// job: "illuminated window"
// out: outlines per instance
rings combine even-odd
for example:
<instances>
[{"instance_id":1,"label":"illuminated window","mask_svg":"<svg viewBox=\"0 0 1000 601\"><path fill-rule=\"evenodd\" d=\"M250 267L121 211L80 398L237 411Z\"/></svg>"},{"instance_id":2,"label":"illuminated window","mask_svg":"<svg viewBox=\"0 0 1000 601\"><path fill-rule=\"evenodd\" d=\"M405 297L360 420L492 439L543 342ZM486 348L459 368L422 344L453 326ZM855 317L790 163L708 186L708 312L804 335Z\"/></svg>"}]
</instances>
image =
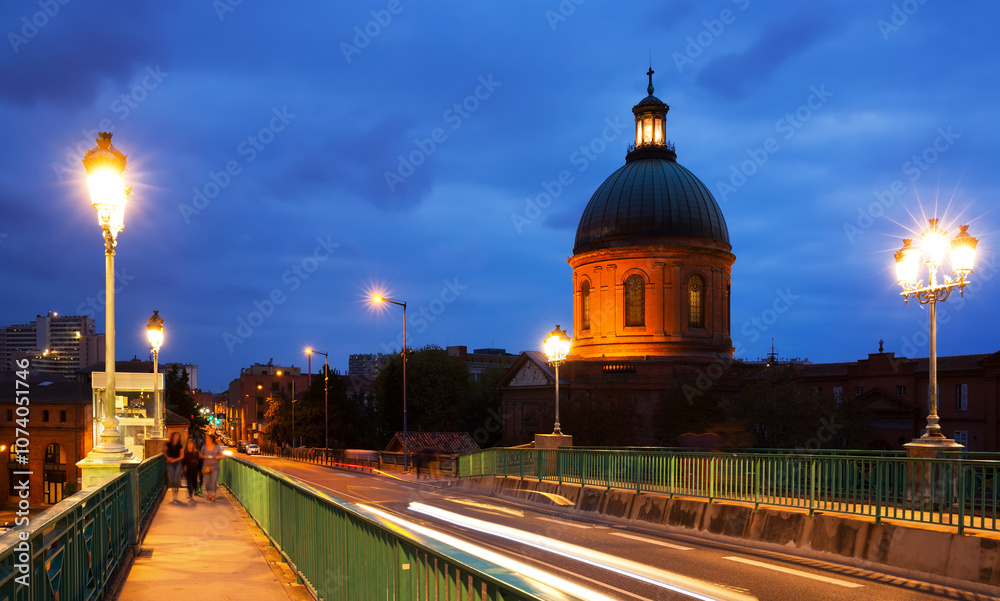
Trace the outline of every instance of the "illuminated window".
<instances>
[{"instance_id":1,"label":"illuminated window","mask_svg":"<svg viewBox=\"0 0 1000 601\"><path fill-rule=\"evenodd\" d=\"M591 287L589 281L584 281L581 287L581 330L590 330L590 295Z\"/></svg>"},{"instance_id":2,"label":"illuminated window","mask_svg":"<svg viewBox=\"0 0 1000 601\"><path fill-rule=\"evenodd\" d=\"M693 275L688 281L688 291L689 327L694 327L703 328L705 325L704 307L705 287L704 279L699 275Z\"/></svg>"},{"instance_id":3,"label":"illuminated window","mask_svg":"<svg viewBox=\"0 0 1000 601\"><path fill-rule=\"evenodd\" d=\"M625 315L625 326L632 327L641 327L645 326L645 300L644 296L645 288L645 280L641 275L635 274L626 278L624 285Z\"/></svg>"}]
</instances>

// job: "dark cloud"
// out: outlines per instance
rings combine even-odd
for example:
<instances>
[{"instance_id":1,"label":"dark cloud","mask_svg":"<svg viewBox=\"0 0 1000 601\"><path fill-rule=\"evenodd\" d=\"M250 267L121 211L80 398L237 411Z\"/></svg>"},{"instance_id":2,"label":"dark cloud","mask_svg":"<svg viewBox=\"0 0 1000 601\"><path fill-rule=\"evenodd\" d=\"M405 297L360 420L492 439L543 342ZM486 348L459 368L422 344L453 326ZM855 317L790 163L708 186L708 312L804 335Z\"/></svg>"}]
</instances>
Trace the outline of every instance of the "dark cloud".
<instances>
[{"instance_id":1,"label":"dark cloud","mask_svg":"<svg viewBox=\"0 0 1000 601\"><path fill-rule=\"evenodd\" d=\"M73 2L68 4L56 3L60 10L49 18L40 8L38 3L6 4L0 16L0 21L6 25L7 46L0 51L0 80L14 84L0 86L0 98L13 105L31 105L42 102L69 107L85 107L91 103L106 80L127 81L136 67L166 63L169 59L157 41L161 33L156 26L154 9L141 3L103 4Z\"/></svg>"},{"instance_id":2,"label":"dark cloud","mask_svg":"<svg viewBox=\"0 0 1000 601\"><path fill-rule=\"evenodd\" d=\"M785 17L770 22L761 29L756 41L745 51L718 56L708 61L695 78L698 84L729 99L738 100L765 85L770 77L782 64L840 30L849 21L846 15L826 3L818 2L794 9Z\"/></svg>"}]
</instances>

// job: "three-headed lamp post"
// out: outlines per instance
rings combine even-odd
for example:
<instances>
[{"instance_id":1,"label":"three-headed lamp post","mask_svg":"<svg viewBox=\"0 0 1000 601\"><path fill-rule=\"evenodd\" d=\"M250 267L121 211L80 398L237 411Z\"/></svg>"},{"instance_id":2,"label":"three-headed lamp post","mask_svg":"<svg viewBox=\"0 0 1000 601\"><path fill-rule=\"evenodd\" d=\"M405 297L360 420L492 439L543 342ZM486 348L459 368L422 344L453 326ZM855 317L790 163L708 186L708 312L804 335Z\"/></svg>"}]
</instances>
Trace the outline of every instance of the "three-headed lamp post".
<instances>
[{"instance_id":1,"label":"three-headed lamp post","mask_svg":"<svg viewBox=\"0 0 1000 601\"><path fill-rule=\"evenodd\" d=\"M151 349L153 360L153 371L154 381L153 388L155 416L152 437L157 439L165 437L165 411L162 399L162 392L159 387L158 364L158 353L164 339L163 319L158 314L158 310L154 310L153 315L149 318L147 326L147 334Z\"/></svg>"},{"instance_id":2,"label":"three-headed lamp post","mask_svg":"<svg viewBox=\"0 0 1000 601\"><path fill-rule=\"evenodd\" d=\"M939 226L938 219L929 219L929 225L916 241L904 238L902 248L894 254L897 280L902 288L901 294L906 302L912 297L929 308L929 385L928 389L929 407L926 430L923 435L905 446L912 452L918 453L942 449L954 449L963 446L942 434L938 412L936 303L945 301L953 291L957 290L964 295L964 287L969 284L968 276L972 274L978 240L967 233L968 225L959 226L959 234L949 241L947 232ZM952 270L951 276L943 274L940 284L937 279L938 273L949 253ZM927 268L927 279L925 284L920 273L922 265Z\"/></svg>"},{"instance_id":3,"label":"three-headed lamp post","mask_svg":"<svg viewBox=\"0 0 1000 601\"><path fill-rule=\"evenodd\" d=\"M106 324L105 339L106 359L104 399L101 409L101 423L100 442L81 463L86 467L109 467L132 459L132 453L122 443L115 411L115 282L114 261L117 235L123 229L125 206L132 188L124 186L123 173L126 168L127 157L111 145L112 133L100 131L96 147L88 151L83 158L92 205L96 211L105 242L106 274ZM85 474L83 485L87 487L89 477ZM93 478L102 477L100 473L94 472Z\"/></svg>"},{"instance_id":4,"label":"three-headed lamp post","mask_svg":"<svg viewBox=\"0 0 1000 601\"><path fill-rule=\"evenodd\" d=\"M550 364L554 367L555 373L555 419L553 435L562 435L560 424L559 409L560 394L559 391L559 366L565 361L571 346L571 341L566 332L561 329L558 324L556 327L547 337L544 342L544 351Z\"/></svg>"}]
</instances>

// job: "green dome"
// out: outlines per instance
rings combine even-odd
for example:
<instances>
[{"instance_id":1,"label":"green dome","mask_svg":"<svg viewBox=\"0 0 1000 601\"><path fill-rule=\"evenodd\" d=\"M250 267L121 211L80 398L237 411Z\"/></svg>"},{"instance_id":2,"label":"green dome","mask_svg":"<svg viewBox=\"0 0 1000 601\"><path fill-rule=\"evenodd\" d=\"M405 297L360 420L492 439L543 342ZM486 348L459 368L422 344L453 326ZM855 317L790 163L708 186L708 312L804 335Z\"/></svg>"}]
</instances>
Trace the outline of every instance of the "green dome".
<instances>
[{"instance_id":1,"label":"green dome","mask_svg":"<svg viewBox=\"0 0 1000 601\"><path fill-rule=\"evenodd\" d=\"M640 245L655 243L651 238L690 237L717 241L730 245L728 230L720 207L707 187L693 174L674 160L675 154L669 150L649 152L638 148L629 154L626 164L608 177L592 196L579 222L573 254L609 247Z\"/></svg>"}]
</instances>

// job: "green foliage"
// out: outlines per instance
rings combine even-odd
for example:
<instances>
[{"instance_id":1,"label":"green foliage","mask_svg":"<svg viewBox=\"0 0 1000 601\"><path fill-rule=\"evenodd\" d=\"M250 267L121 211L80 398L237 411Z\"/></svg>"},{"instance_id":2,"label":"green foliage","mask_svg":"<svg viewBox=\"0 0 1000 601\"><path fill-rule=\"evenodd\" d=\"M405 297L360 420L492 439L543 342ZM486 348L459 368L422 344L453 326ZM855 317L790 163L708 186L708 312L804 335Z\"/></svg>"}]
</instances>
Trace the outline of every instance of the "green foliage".
<instances>
[{"instance_id":1,"label":"green foliage","mask_svg":"<svg viewBox=\"0 0 1000 601\"><path fill-rule=\"evenodd\" d=\"M864 448L867 444L871 417L857 400L844 401L839 407L830 399L824 399L815 393L814 387L798 378L792 366L772 366L763 369L755 378L747 381L741 391L734 410L736 417L745 420L755 437L755 446L762 448Z\"/></svg>"},{"instance_id":2,"label":"green foliage","mask_svg":"<svg viewBox=\"0 0 1000 601\"><path fill-rule=\"evenodd\" d=\"M467 404L466 415L463 429L471 434L476 443L484 448L492 446L498 442L502 435L502 420L501 397L498 385L504 374L504 370L500 368L491 368L483 371L478 380L468 382Z\"/></svg>"},{"instance_id":3,"label":"green foliage","mask_svg":"<svg viewBox=\"0 0 1000 601\"><path fill-rule=\"evenodd\" d=\"M188 382L188 374L186 368L180 367L176 364L172 364L165 375L164 390L164 400L166 408L191 421L191 426L198 427L203 427L208 424L207 420L201 416L199 407L190 393L190 388Z\"/></svg>"}]
</instances>

